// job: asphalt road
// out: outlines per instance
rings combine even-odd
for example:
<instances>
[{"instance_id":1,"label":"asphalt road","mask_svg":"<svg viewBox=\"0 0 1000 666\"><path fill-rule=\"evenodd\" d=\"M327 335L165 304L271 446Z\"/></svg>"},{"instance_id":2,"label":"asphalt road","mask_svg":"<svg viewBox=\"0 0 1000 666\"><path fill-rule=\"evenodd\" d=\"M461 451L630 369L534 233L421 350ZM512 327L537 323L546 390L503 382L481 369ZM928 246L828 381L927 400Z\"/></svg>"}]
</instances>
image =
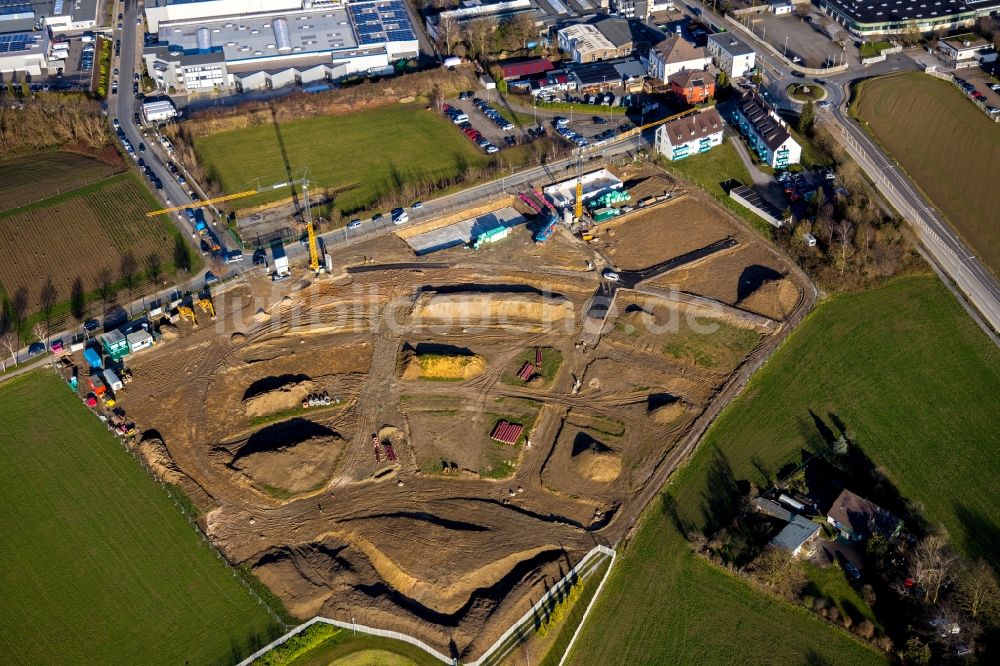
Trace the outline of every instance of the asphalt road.
<instances>
[{"instance_id":1,"label":"asphalt road","mask_svg":"<svg viewBox=\"0 0 1000 666\"><path fill-rule=\"evenodd\" d=\"M836 129L833 134L864 170L880 192L911 225L932 259L960 290L970 304L982 317L980 324L991 335L1000 330L1000 282L983 264L897 165L847 113L848 87L852 81L900 71L918 71L918 67L905 53L890 55L886 61L872 66L823 77L831 108L821 110L818 116L821 122L831 122ZM790 76L791 72L781 60L765 50L758 40L742 32L740 38L756 44L758 57L765 72L765 90L771 102L780 109L796 111L802 106L787 98L785 91L791 83L813 80ZM691 0L691 4L702 7L704 18L715 25L723 25L721 19L712 15L701 3Z\"/></svg>"}]
</instances>

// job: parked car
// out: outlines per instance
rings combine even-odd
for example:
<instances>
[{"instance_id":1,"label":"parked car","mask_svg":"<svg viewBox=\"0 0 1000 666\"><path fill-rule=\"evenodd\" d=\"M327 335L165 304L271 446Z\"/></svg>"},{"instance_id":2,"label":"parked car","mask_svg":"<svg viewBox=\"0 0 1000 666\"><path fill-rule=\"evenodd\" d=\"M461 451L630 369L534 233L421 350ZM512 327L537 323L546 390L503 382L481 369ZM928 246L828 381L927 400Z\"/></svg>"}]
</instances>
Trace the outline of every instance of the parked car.
<instances>
[{"instance_id":1,"label":"parked car","mask_svg":"<svg viewBox=\"0 0 1000 666\"><path fill-rule=\"evenodd\" d=\"M594 116L592 120L595 124L600 125L606 125L608 121L605 119L599 116Z\"/></svg>"},{"instance_id":2,"label":"parked car","mask_svg":"<svg viewBox=\"0 0 1000 666\"><path fill-rule=\"evenodd\" d=\"M378 213L372 217L372 222L379 223L377 222L381 222L385 219L384 218L383 214L379 213Z\"/></svg>"},{"instance_id":3,"label":"parked car","mask_svg":"<svg viewBox=\"0 0 1000 666\"><path fill-rule=\"evenodd\" d=\"M252 260L253 265L266 265L266 252L263 248L259 248L254 251L253 255Z\"/></svg>"},{"instance_id":4,"label":"parked car","mask_svg":"<svg viewBox=\"0 0 1000 666\"><path fill-rule=\"evenodd\" d=\"M205 274L205 284L207 285L215 283L219 281L219 279L214 273L210 271Z\"/></svg>"},{"instance_id":5,"label":"parked car","mask_svg":"<svg viewBox=\"0 0 1000 666\"><path fill-rule=\"evenodd\" d=\"M362 223L360 219L353 219L347 226L347 230L353 230L357 229L361 227Z\"/></svg>"},{"instance_id":6,"label":"parked car","mask_svg":"<svg viewBox=\"0 0 1000 666\"><path fill-rule=\"evenodd\" d=\"M83 325L84 329L88 332L94 332L100 328L100 322L96 319L87 319Z\"/></svg>"},{"instance_id":7,"label":"parked car","mask_svg":"<svg viewBox=\"0 0 1000 666\"><path fill-rule=\"evenodd\" d=\"M44 343L40 342L34 342L29 346L28 351L28 358L34 357L45 352L46 348Z\"/></svg>"},{"instance_id":8,"label":"parked car","mask_svg":"<svg viewBox=\"0 0 1000 666\"><path fill-rule=\"evenodd\" d=\"M607 280L612 282L616 282L620 280L620 275L616 272L610 269L611 268L606 268L602 273L602 277Z\"/></svg>"}]
</instances>

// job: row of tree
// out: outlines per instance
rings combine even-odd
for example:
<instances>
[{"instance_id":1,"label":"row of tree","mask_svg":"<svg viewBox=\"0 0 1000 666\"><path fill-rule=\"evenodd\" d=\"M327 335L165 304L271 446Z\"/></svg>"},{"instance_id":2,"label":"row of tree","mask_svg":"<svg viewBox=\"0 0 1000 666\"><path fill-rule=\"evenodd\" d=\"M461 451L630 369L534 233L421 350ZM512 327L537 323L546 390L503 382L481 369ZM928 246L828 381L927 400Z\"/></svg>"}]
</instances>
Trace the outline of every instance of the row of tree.
<instances>
[{"instance_id":1,"label":"row of tree","mask_svg":"<svg viewBox=\"0 0 1000 666\"><path fill-rule=\"evenodd\" d=\"M89 152L99 153L110 145L111 138L108 130L106 118L101 114L100 103L77 94L64 94L49 93L42 94L0 107L0 159L29 153L44 149L76 146Z\"/></svg>"},{"instance_id":2,"label":"row of tree","mask_svg":"<svg viewBox=\"0 0 1000 666\"><path fill-rule=\"evenodd\" d=\"M453 16L441 15L438 24L437 50L441 54L473 57L483 61L500 52L525 49L530 41L537 39L538 31L532 16L526 12L514 15L509 21L500 21L494 16L487 16L461 24Z\"/></svg>"}]
</instances>

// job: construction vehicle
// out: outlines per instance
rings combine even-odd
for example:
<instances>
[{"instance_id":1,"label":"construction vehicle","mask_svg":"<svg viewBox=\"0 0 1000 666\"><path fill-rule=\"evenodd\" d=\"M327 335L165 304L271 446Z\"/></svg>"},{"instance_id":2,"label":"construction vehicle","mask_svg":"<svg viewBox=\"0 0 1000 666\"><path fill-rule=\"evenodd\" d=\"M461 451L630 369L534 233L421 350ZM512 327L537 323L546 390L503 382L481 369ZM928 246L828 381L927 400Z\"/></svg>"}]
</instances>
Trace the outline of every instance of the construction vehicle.
<instances>
[{"instance_id":1,"label":"construction vehicle","mask_svg":"<svg viewBox=\"0 0 1000 666\"><path fill-rule=\"evenodd\" d=\"M120 378L124 385L130 384L133 378L133 375L131 370L127 368L123 368L120 375Z\"/></svg>"},{"instance_id":2,"label":"construction vehicle","mask_svg":"<svg viewBox=\"0 0 1000 666\"><path fill-rule=\"evenodd\" d=\"M197 327L197 320L193 311L192 308L184 305L177 306L177 313L181 320L187 320L191 322L193 326Z\"/></svg>"},{"instance_id":3,"label":"construction vehicle","mask_svg":"<svg viewBox=\"0 0 1000 666\"><path fill-rule=\"evenodd\" d=\"M206 224L203 229L198 224L200 210L205 206L246 197L287 187L293 189L301 185L304 200L303 209L303 216L306 227L310 259L309 268L318 274L322 269L319 258L318 241L312 217L308 188L310 184L307 176L298 179L276 183L266 186L260 186L255 189L199 201L184 205L157 210L147 213L147 217L154 217L158 215L184 210L194 210L195 224L203 239L213 252L220 250L217 239Z\"/></svg>"},{"instance_id":4,"label":"construction vehicle","mask_svg":"<svg viewBox=\"0 0 1000 666\"><path fill-rule=\"evenodd\" d=\"M210 297L195 297L193 300L193 305L197 305L204 312L210 315L212 320L216 320L216 314L214 309L214 305Z\"/></svg>"},{"instance_id":5,"label":"construction vehicle","mask_svg":"<svg viewBox=\"0 0 1000 666\"><path fill-rule=\"evenodd\" d=\"M703 110L698 108L694 108L645 124L622 133L614 138L602 143L598 150L603 152L610 145L639 135L646 130ZM577 173L576 196L575 215L577 219L581 218L583 213L583 188L582 179L584 147L577 150ZM655 108L650 108L649 110L655 110Z\"/></svg>"},{"instance_id":6,"label":"construction vehicle","mask_svg":"<svg viewBox=\"0 0 1000 666\"><path fill-rule=\"evenodd\" d=\"M380 445L381 441L377 434L372 434L372 440L375 458L376 458L376 463L379 464L381 463L381 450Z\"/></svg>"}]
</instances>

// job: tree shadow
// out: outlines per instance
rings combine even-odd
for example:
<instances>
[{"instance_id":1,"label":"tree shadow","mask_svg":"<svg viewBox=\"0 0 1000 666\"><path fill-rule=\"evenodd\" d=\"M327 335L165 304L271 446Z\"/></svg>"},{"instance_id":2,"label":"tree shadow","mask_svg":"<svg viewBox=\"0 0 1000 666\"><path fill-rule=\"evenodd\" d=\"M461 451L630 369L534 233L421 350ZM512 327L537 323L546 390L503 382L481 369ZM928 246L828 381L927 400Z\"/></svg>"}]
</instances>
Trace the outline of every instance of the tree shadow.
<instances>
[{"instance_id":1,"label":"tree shadow","mask_svg":"<svg viewBox=\"0 0 1000 666\"><path fill-rule=\"evenodd\" d=\"M966 550L986 560L996 571L1000 573L1000 527L995 520L980 513L960 503L955 503L954 508L955 513L962 526L964 534L960 535Z\"/></svg>"},{"instance_id":2,"label":"tree shadow","mask_svg":"<svg viewBox=\"0 0 1000 666\"><path fill-rule=\"evenodd\" d=\"M707 487L702 494L703 501L701 509L706 533L713 532L730 523L738 512L741 501L741 494L739 484L734 475L730 462L723 452L717 447L713 447L706 481Z\"/></svg>"}]
</instances>

